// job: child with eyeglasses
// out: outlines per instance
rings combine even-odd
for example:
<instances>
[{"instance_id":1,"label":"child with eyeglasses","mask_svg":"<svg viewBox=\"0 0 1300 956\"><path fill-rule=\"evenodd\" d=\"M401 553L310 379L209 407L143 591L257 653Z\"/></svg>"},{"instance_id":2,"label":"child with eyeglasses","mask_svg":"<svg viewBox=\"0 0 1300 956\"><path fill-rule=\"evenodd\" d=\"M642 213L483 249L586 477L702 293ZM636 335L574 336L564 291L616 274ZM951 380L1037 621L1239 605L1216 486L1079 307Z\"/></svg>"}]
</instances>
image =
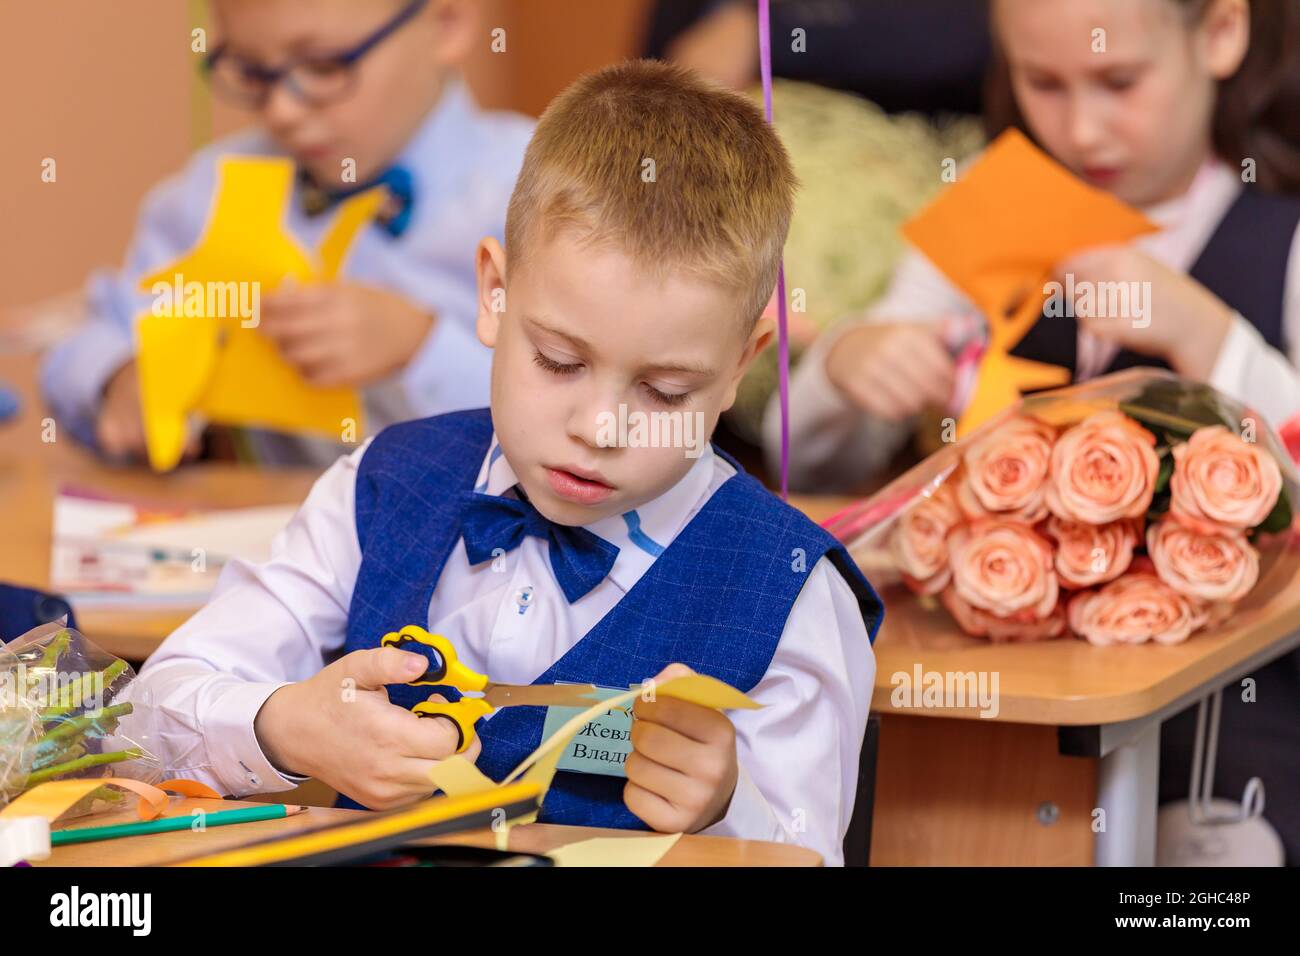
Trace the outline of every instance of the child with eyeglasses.
<instances>
[{"instance_id":1,"label":"child with eyeglasses","mask_svg":"<svg viewBox=\"0 0 1300 956\"><path fill-rule=\"evenodd\" d=\"M392 422L484 404L488 394L490 353L475 337L476 293L473 252L483 235L502 236L506 206L533 124L523 116L479 110L462 83L458 69L475 42L486 41L472 0L211 0L216 42L203 66L215 94L254 113L256 126L200 149L181 172L156 187L145 199L124 267L89 282L86 323L49 355L41 372L44 395L64 428L108 458L132 461L145 452L133 341L133 318L147 308L147 295L136 288L141 277L174 260L198 240L209 212L218 158L224 155L289 155L300 171L286 226L308 249L317 246L340 199L380 182L389 188L390 200L376 223L357 238L338 282L281 289L261 301L260 329L313 385L362 388L368 422L376 430ZM339 455L339 445L312 437L248 431L241 438L246 456L268 464L327 463Z\"/></svg>"}]
</instances>

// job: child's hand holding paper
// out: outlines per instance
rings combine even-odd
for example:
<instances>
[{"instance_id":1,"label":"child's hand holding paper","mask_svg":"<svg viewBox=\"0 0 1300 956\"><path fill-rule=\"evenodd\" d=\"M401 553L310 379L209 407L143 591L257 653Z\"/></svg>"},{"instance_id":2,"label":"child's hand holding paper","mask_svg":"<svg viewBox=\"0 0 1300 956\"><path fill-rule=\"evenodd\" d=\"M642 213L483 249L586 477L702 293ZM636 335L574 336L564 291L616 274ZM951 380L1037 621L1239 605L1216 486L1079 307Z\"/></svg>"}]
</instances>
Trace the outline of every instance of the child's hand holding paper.
<instances>
[{"instance_id":1,"label":"child's hand holding paper","mask_svg":"<svg viewBox=\"0 0 1300 956\"><path fill-rule=\"evenodd\" d=\"M362 430L363 408L357 391L344 387L323 388L306 381L261 329L260 302L285 283L330 283L336 281L352 241L373 218L384 198L383 190L370 190L343 200L317 250L309 252L284 228L283 218L293 185L294 165L284 158L228 157L220 161L212 211L201 238L187 254L140 280L140 289L155 296L151 308L136 321L141 404L150 463L156 470L167 471L181 459L192 417L223 424L318 434L338 440L349 429ZM340 346L335 334L324 357L311 355L313 362L336 356ZM364 303L331 314L350 316L355 326ZM385 338L371 329L372 340Z\"/></svg>"},{"instance_id":2,"label":"child's hand holding paper","mask_svg":"<svg viewBox=\"0 0 1300 956\"><path fill-rule=\"evenodd\" d=\"M941 340L940 322L869 323L847 331L838 338L826 358L826 371L829 381L871 416L887 421L903 421L930 407L946 408L954 389L955 363Z\"/></svg>"},{"instance_id":3,"label":"child's hand holding paper","mask_svg":"<svg viewBox=\"0 0 1300 956\"><path fill-rule=\"evenodd\" d=\"M311 678L279 688L263 704L253 723L257 739L270 762L284 772L313 776L371 809L390 809L430 796L435 788L429 773L436 763L454 755L460 739L454 725L444 720L427 720L389 702L385 686L407 682L425 672L428 661L419 654L383 647L353 652L330 664ZM462 756L471 762L477 759L482 745L476 737ZM431 695L430 700L443 700L439 695Z\"/></svg>"},{"instance_id":4,"label":"child's hand holding paper","mask_svg":"<svg viewBox=\"0 0 1300 956\"><path fill-rule=\"evenodd\" d=\"M666 833L697 832L725 817L738 777L734 726L723 712L703 705L665 696L652 700L636 699L631 736L633 749L625 764L628 781L623 794L627 807L653 829ZM656 684L693 673L689 667L673 663L655 678Z\"/></svg>"},{"instance_id":5,"label":"child's hand holding paper","mask_svg":"<svg viewBox=\"0 0 1300 956\"><path fill-rule=\"evenodd\" d=\"M1232 323L1234 311L1200 283L1131 246L1104 246L1085 251L1061 261L1055 269L1057 281L1064 283L1067 275L1072 276L1075 286L1102 289L1116 286L1132 290L1143 290L1124 314L1111 314L1110 309L1098 309L1093 313L1079 314L1078 320L1091 335L1134 351L1166 360L1180 374L1203 381L1209 378L1222 343Z\"/></svg>"},{"instance_id":6,"label":"child's hand holding paper","mask_svg":"<svg viewBox=\"0 0 1300 956\"><path fill-rule=\"evenodd\" d=\"M274 342L281 356L294 366L311 385L319 387L358 387L370 384L399 371L418 350L434 321L433 316L396 293L352 282L342 281L324 284L284 286L262 300L261 331Z\"/></svg>"}]
</instances>

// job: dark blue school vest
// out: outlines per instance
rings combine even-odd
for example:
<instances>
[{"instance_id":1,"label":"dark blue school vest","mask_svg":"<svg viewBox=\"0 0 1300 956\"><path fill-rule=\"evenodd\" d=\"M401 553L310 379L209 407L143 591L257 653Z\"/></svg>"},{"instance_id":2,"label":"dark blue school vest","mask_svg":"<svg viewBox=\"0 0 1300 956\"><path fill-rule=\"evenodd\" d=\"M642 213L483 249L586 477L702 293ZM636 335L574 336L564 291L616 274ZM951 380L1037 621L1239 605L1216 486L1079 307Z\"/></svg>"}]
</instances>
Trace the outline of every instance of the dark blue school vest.
<instances>
[{"instance_id":1,"label":"dark blue school vest","mask_svg":"<svg viewBox=\"0 0 1300 956\"><path fill-rule=\"evenodd\" d=\"M1288 263L1300 218L1300 198L1270 194L1249 186L1241 191L1189 271L1190 275L1251 322L1270 345L1286 353L1283 317ZM1075 370L1077 362L1077 320L1072 316L1044 316L1026 335L1010 354ZM1168 368L1166 361L1123 348L1104 371L1108 373L1139 366Z\"/></svg>"},{"instance_id":2,"label":"dark blue school vest","mask_svg":"<svg viewBox=\"0 0 1300 956\"><path fill-rule=\"evenodd\" d=\"M582 682L621 688L650 678L675 661L749 692L767 671L791 609L810 571L822 556L828 557L856 594L873 642L883 614L882 603L842 546L824 530L770 493L728 457L736 469L617 605L555 663L535 679L537 683ZM388 427L376 437L361 460L356 479L356 526L363 556L349 613L345 652L377 646L383 635L409 624L427 625L430 600L444 565L460 537L459 495L473 487L494 431L488 409L447 414ZM623 804L624 778L561 771L557 774L538 818L544 822L646 829ZM512 706L477 724L483 748L476 765L492 778L499 781L540 744L545 708ZM406 708L427 698L435 689L389 685L390 700ZM451 701L459 697L454 688L437 689Z\"/></svg>"}]
</instances>

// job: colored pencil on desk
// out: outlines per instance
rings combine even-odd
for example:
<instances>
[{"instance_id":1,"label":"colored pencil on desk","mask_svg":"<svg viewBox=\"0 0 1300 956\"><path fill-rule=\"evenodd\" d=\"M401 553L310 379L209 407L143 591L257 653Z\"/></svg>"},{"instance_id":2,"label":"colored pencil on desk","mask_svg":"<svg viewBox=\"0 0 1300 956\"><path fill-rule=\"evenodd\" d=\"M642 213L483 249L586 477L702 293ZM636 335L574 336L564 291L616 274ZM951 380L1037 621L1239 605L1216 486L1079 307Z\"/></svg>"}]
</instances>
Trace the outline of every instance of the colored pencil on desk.
<instances>
[{"instance_id":1,"label":"colored pencil on desk","mask_svg":"<svg viewBox=\"0 0 1300 956\"><path fill-rule=\"evenodd\" d=\"M51 845L56 846L139 835L194 829L196 817L193 813L130 823L60 830L51 833ZM204 812L203 819L203 828L287 817L306 811L309 807L297 805L269 804L261 806Z\"/></svg>"}]
</instances>

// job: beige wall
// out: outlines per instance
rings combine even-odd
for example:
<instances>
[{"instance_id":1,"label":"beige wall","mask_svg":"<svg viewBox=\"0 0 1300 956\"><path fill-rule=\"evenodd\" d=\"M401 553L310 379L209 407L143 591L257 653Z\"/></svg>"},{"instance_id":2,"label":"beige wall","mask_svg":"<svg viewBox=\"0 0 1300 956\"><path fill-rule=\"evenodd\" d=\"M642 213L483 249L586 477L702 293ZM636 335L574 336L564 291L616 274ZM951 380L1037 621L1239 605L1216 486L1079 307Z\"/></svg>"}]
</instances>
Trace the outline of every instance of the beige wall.
<instances>
[{"instance_id":1,"label":"beige wall","mask_svg":"<svg viewBox=\"0 0 1300 956\"><path fill-rule=\"evenodd\" d=\"M1 0L0 5L0 273L0 309L26 304L79 287L90 269L119 263L128 239L136 207L151 184L180 166L209 125L219 134L239 126L241 117L212 103L194 78L197 56L190 50L190 31L203 15L202 0ZM648 0L484 0L484 45L467 68L471 86L484 104L536 112L575 75L635 52ZM494 55L488 48L488 30L495 25L507 28L507 53ZM56 182L41 182L42 162L47 157L56 160Z\"/></svg>"}]
</instances>

